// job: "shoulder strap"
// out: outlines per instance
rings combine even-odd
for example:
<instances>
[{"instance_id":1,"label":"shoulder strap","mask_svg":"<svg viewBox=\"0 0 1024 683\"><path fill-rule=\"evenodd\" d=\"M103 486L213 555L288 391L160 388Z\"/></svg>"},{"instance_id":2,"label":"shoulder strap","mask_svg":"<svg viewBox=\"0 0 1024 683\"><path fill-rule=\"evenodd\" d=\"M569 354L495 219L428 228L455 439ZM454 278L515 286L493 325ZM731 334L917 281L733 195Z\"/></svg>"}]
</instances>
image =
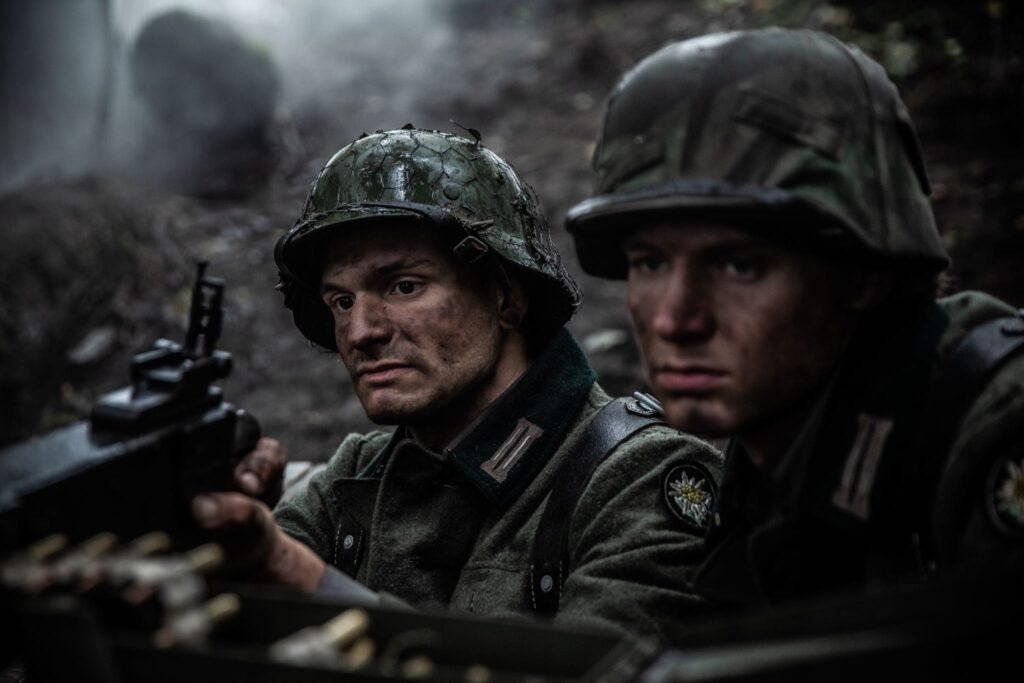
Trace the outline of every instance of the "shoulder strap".
<instances>
[{"instance_id":1,"label":"shoulder strap","mask_svg":"<svg viewBox=\"0 0 1024 683\"><path fill-rule=\"evenodd\" d=\"M618 398L605 405L591 419L574 449L565 459L557 475L534 540L530 579L531 603L536 614L552 616L557 610L566 570L569 526L578 500L595 469L620 443L633 434L652 425L664 424L660 405L652 396L636 392L632 398Z\"/></svg>"},{"instance_id":2,"label":"shoulder strap","mask_svg":"<svg viewBox=\"0 0 1024 683\"><path fill-rule=\"evenodd\" d=\"M992 320L973 329L965 336L941 366L933 387L934 398L929 411L930 422L939 427L938 433L951 437L973 403L997 368L1024 344L1024 308L1017 316ZM944 439L939 443L948 443L948 439Z\"/></svg>"},{"instance_id":3,"label":"shoulder strap","mask_svg":"<svg viewBox=\"0 0 1024 683\"><path fill-rule=\"evenodd\" d=\"M930 499L917 508L927 517L920 522L921 533L925 534L925 549L931 560L935 551L930 532L932 525L930 519L943 469L947 466L953 441L971 407L998 368L1024 346L1024 308L1016 316L995 319L974 328L963 338L941 365L932 387L922 426L926 431L920 440L921 460L926 471L918 473L922 482L930 482L928 486L918 488L927 490Z\"/></svg>"}]
</instances>

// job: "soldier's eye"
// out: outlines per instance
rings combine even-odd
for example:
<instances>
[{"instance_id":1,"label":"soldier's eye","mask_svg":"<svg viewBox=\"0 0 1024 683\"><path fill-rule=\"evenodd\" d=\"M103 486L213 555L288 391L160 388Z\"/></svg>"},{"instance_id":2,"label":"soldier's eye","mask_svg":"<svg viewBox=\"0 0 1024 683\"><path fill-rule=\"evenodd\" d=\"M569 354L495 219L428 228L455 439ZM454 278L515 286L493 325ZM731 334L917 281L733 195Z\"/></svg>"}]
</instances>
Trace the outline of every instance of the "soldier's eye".
<instances>
[{"instance_id":1,"label":"soldier's eye","mask_svg":"<svg viewBox=\"0 0 1024 683\"><path fill-rule=\"evenodd\" d=\"M403 280L396 283L393 287L393 291L400 294L407 295L413 294L421 288L422 284L418 282L410 280Z\"/></svg>"},{"instance_id":2,"label":"soldier's eye","mask_svg":"<svg viewBox=\"0 0 1024 683\"><path fill-rule=\"evenodd\" d=\"M354 298L352 295L344 294L343 295L339 295L333 298L331 302L333 307L341 311L348 311L354 306Z\"/></svg>"},{"instance_id":3,"label":"soldier's eye","mask_svg":"<svg viewBox=\"0 0 1024 683\"><path fill-rule=\"evenodd\" d=\"M636 252L627 254L629 269L638 273L651 273L656 271L665 265L665 259L659 255L643 252Z\"/></svg>"},{"instance_id":4,"label":"soldier's eye","mask_svg":"<svg viewBox=\"0 0 1024 683\"><path fill-rule=\"evenodd\" d=\"M758 260L751 258L739 256L735 256L724 259L722 265L723 269L728 276L739 279L754 279L760 276L763 271L763 266Z\"/></svg>"}]
</instances>

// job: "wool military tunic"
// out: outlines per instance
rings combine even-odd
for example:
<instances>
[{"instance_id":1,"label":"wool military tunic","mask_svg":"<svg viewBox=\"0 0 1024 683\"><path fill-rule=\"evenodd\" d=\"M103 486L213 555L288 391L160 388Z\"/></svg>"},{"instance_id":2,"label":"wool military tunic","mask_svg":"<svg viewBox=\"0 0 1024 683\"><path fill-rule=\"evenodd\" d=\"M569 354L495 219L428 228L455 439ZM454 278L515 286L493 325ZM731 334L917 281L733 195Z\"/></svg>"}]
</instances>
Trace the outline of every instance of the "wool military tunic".
<instances>
[{"instance_id":1,"label":"wool military tunic","mask_svg":"<svg viewBox=\"0 0 1024 683\"><path fill-rule=\"evenodd\" d=\"M728 449L717 520L709 535L709 555L695 574L695 590L720 601L745 603L857 586L894 578L926 575L946 567L997 569L1008 566L1024 567L1024 354L1018 351L984 377L978 392L965 397L966 408L961 415L944 416L939 410L937 376L969 331L1000 319L1008 334L1024 335L1024 322L1011 307L985 294L970 291L944 300L906 319L878 341L880 347L856 351L826 389L784 459L769 473L756 469L735 441ZM958 382L948 390L961 393L973 390Z\"/></svg>"},{"instance_id":2,"label":"wool military tunic","mask_svg":"<svg viewBox=\"0 0 1024 683\"><path fill-rule=\"evenodd\" d=\"M374 590L392 595L419 609L450 610L489 616L532 615L531 548L557 472L571 456L590 418L611 399L594 383L594 374L572 337L563 330L519 381L441 453L422 448L400 426L392 436L380 432L349 436L304 493L274 511L283 530L310 546L320 556ZM596 469L576 504L569 528L567 562L556 624L605 629L666 642L676 621L694 611L698 601L688 588L689 570L702 557L704 529L720 469L720 453L703 442L660 424L641 430L619 444ZM665 473L682 468L689 474L690 490L704 510L688 516L675 511L665 494Z\"/></svg>"}]
</instances>

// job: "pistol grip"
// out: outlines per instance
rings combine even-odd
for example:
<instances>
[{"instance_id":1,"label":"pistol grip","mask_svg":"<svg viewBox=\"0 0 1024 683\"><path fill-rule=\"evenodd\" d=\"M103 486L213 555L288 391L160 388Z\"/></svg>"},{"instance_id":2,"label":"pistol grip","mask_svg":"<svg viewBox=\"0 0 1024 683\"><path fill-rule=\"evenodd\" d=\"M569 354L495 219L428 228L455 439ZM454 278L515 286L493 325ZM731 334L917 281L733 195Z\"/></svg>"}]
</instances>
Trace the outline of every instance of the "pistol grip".
<instances>
[{"instance_id":1,"label":"pistol grip","mask_svg":"<svg viewBox=\"0 0 1024 683\"><path fill-rule=\"evenodd\" d=\"M241 459L255 448L262 435L260 425L254 416L246 410L240 408L235 410L235 430L233 454L236 461Z\"/></svg>"}]
</instances>

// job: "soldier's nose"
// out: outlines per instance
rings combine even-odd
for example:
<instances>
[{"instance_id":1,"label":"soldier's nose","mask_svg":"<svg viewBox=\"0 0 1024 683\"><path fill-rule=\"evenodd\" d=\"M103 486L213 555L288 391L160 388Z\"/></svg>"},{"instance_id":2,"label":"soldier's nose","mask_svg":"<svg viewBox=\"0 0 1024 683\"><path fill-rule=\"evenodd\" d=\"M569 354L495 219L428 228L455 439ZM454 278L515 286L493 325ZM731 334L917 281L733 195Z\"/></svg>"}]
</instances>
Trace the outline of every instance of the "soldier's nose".
<instances>
[{"instance_id":1,"label":"soldier's nose","mask_svg":"<svg viewBox=\"0 0 1024 683\"><path fill-rule=\"evenodd\" d=\"M388 318L386 305L379 301L363 297L357 297L350 312L346 333L347 340L354 348L362 348L385 342L390 338L392 328Z\"/></svg>"},{"instance_id":2,"label":"soldier's nose","mask_svg":"<svg viewBox=\"0 0 1024 683\"><path fill-rule=\"evenodd\" d=\"M657 295L652 323L652 330L664 339L676 340L707 337L714 331L714 320L706 294L701 286L685 273L677 273L674 277L670 278L666 288Z\"/></svg>"}]
</instances>

